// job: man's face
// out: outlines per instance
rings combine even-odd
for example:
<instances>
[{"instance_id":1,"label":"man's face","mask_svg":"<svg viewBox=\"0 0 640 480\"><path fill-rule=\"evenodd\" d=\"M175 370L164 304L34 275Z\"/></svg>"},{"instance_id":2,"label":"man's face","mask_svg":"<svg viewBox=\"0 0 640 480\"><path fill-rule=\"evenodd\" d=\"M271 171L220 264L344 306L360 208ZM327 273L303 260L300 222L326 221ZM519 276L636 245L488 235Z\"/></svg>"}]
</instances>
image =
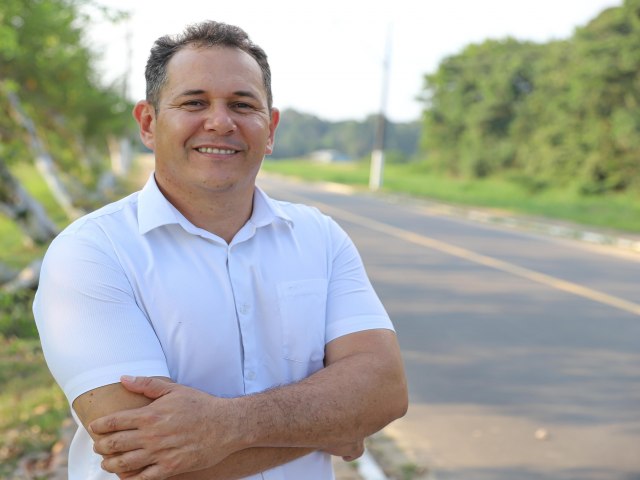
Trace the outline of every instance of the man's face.
<instances>
[{"instance_id":1,"label":"man's face","mask_svg":"<svg viewBox=\"0 0 640 480\"><path fill-rule=\"evenodd\" d=\"M260 67L250 55L238 49L221 47L193 48L188 47L176 53L167 66L167 80L160 94L157 112L147 103L145 110L149 119L146 135L143 126L142 135L144 143L154 151L156 159L156 179L160 187L170 200L188 201L201 193L238 191L247 194L253 192L253 186L264 155L272 152L274 136L279 117L277 110L269 111ZM136 116L142 127L143 123L136 110Z\"/></svg>"}]
</instances>

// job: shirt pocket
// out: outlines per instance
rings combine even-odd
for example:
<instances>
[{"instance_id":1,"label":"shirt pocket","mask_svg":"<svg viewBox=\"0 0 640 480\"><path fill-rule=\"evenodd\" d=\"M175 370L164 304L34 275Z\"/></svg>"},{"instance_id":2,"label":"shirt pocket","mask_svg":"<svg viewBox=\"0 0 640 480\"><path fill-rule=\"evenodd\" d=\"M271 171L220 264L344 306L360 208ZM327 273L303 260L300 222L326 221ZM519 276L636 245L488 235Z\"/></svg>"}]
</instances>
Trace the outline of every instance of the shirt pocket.
<instances>
[{"instance_id":1,"label":"shirt pocket","mask_svg":"<svg viewBox=\"0 0 640 480\"><path fill-rule=\"evenodd\" d=\"M281 316L283 343L283 355L285 359L297 362L316 362L324 359L326 312L327 290L327 281L323 279L309 279L300 281L282 282L277 285L279 309Z\"/></svg>"}]
</instances>

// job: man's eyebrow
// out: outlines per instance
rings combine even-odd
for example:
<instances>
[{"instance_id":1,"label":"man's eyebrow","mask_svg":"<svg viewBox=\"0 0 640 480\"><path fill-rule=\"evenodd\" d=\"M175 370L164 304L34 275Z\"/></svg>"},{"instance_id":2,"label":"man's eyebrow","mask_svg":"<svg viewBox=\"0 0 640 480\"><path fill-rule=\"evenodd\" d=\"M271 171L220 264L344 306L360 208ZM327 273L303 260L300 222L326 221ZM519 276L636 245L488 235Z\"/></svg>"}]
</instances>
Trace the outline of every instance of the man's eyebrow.
<instances>
[{"instance_id":1,"label":"man's eyebrow","mask_svg":"<svg viewBox=\"0 0 640 480\"><path fill-rule=\"evenodd\" d=\"M249 91L239 90L241 91L236 91L234 92L234 96L241 97L247 97L255 99L259 99L259 97L254 93L250 91Z\"/></svg>"},{"instance_id":2,"label":"man's eyebrow","mask_svg":"<svg viewBox=\"0 0 640 480\"><path fill-rule=\"evenodd\" d=\"M180 93L178 96L180 97L183 96L196 96L201 95L205 93L205 91L201 89L190 89Z\"/></svg>"},{"instance_id":3,"label":"man's eyebrow","mask_svg":"<svg viewBox=\"0 0 640 480\"><path fill-rule=\"evenodd\" d=\"M180 93L178 96L196 96L201 95L206 93L206 91L201 89L189 89ZM245 97L258 98L258 94L257 96L253 91L243 90L233 91L233 96L241 97Z\"/></svg>"},{"instance_id":4,"label":"man's eyebrow","mask_svg":"<svg viewBox=\"0 0 640 480\"><path fill-rule=\"evenodd\" d=\"M203 95L207 93L204 89L188 89L178 94L175 98L186 97L198 96ZM254 92L249 90L239 90L233 92L232 96L237 97L243 97L250 98L256 100L260 100L260 96Z\"/></svg>"}]
</instances>

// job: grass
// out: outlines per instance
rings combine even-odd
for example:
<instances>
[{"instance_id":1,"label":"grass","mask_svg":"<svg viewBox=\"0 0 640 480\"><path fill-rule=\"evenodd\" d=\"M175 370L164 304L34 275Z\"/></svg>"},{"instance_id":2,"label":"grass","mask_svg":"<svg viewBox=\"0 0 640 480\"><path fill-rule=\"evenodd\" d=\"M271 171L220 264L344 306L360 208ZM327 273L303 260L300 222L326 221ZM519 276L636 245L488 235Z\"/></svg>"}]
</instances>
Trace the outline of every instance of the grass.
<instances>
[{"instance_id":1,"label":"grass","mask_svg":"<svg viewBox=\"0 0 640 480\"><path fill-rule=\"evenodd\" d=\"M39 339L20 339L14 338L0 338L0 381L3 385L0 397L0 478L7 478L15 467L19 458L29 453L45 451L49 451L58 438L62 423L69 415L69 408L64 396L49 374L43 359Z\"/></svg>"},{"instance_id":2,"label":"grass","mask_svg":"<svg viewBox=\"0 0 640 480\"><path fill-rule=\"evenodd\" d=\"M640 194L631 193L585 196L570 188L559 188L534 191L519 182L503 178L494 178L479 180L468 180L427 173L423 165L415 163L385 165L382 191L406 194L457 205L483 207L503 210L515 213L548 218L601 228L640 233ZM369 166L367 161L347 163L325 164L296 159L292 160L266 160L262 169L268 172L290 175L310 181L327 181L364 187L368 186Z\"/></svg>"},{"instance_id":3,"label":"grass","mask_svg":"<svg viewBox=\"0 0 640 480\"><path fill-rule=\"evenodd\" d=\"M31 311L33 292L25 291L13 294L0 292L0 478L11 478L20 458L31 453L49 452L58 439L63 421L69 417L70 411L66 399L47 368ZM46 247L32 245L18 227L8 218L0 215L0 261L17 270L43 255ZM41 202L52 219L61 228L69 223L62 209L58 206L42 178L31 165L19 165L11 169L30 194Z\"/></svg>"},{"instance_id":4,"label":"grass","mask_svg":"<svg viewBox=\"0 0 640 480\"><path fill-rule=\"evenodd\" d=\"M63 394L51 376L45 364L35 326L30 311L33 296L33 292L23 292L15 294L0 293L0 478L9 478L19 459L28 453L49 451L57 440L63 420L69 416L69 408Z\"/></svg>"},{"instance_id":5,"label":"grass","mask_svg":"<svg viewBox=\"0 0 640 480\"><path fill-rule=\"evenodd\" d=\"M58 224L63 224L67 222L65 213L55 200L50 190L40 174L37 171L33 165L26 163L23 163L12 166L11 171L21 183L24 188L35 198L39 200L45 207L52 220Z\"/></svg>"},{"instance_id":6,"label":"grass","mask_svg":"<svg viewBox=\"0 0 640 480\"><path fill-rule=\"evenodd\" d=\"M39 253L42 253L42 249L35 246L30 243L15 224L6 217L0 216L0 252L2 252L1 258L2 262L13 268L18 268L27 264L32 259L36 257Z\"/></svg>"},{"instance_id":7,"label":"grass","mask_svg":"<svg viewBox=\"0 0 640 480\"><path fill-rule=\"evenodd\" d=\"M9 266L15 268L23 267L35 258L41 257L44 253L45 247L34 245L13 221L6 217L0 215L0 253L0 260ZM68 223L65 213L57 204L44 181L32 165L26 164L12 166L12 173L19 179L23 186L32 196L40 201L45 207L52 220L61 227Z\"/></svg>"},{"instance_id":8,"label":"grass","mask_svg":"<svg viewBox=\"0 0 640 480\"><path fill-rule=\"evenodd\" d=\"M69 408L62 392L56 384L45 363L31 311L33 292L10 294L0 293L0 478L10 478L20 458L33 452L48 452L57 440L63 420L69 416ZM44 254L45 247L33 244L9 218L0 215L0 261L17 270ZM40 175L29 165L19 165L11 169L27 191L42 203L52 219L61 227L68 222L63 211L56 203Z\"/></svg>"}]
</instances>

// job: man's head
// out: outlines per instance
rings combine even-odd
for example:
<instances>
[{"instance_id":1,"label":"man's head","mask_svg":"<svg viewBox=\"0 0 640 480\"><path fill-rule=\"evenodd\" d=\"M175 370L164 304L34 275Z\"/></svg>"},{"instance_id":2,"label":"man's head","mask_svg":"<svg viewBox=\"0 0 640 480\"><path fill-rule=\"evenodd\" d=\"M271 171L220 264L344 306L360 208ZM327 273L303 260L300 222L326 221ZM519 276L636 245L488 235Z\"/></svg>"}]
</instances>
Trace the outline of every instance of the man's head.
<instances>
[{"instance_id":1,"label":"man's head","mask_svg":"<svg viewBox=\"0 0 640 480\"><path fill-rule=\"evenodd\" d=\"M266 92L269 111L272 107L271 73L266 54L262 48L252 42L244 30L235 26L213 21L207 21L188 26L183 33L175 36L166 35L157 40L152 48L145 70L146 86L146 99L157 110L162 89L167 80L167 67L170 60L178 51L188 47L202 48L211 47L225 47L236 48L245 52L255 59L262 71L263 83Z\"/></svg>"}]
</instances>

